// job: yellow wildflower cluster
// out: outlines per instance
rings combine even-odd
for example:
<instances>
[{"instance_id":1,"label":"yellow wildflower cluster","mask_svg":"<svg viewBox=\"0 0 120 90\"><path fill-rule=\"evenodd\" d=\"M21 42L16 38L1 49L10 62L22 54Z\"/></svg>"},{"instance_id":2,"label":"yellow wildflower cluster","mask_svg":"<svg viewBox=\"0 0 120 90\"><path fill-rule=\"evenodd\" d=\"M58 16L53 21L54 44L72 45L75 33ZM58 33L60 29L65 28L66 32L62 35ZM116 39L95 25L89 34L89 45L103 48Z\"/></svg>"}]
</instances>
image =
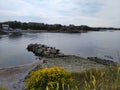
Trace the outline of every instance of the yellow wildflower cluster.
<instances>
[{"instance_id":1,"label":"yellow wildflower cluster","mask_svg":"<svg viewBox=\"0 0 120 90\"><path fill-rule=\"evenodd\" d=\"M31 73L28 79L26 80L25 85L29 90L46 90L48 87L51 88L49 87L53 88L57 88L60 87L58 88L64 87L72 82L73 82L73 80L71 76L71 73L69 71L62 69L64 68L59 67L55 67L57 66L50 68L46 68L31 72ZM55 89L51 89L53 90Z\"/></svg>"}]
</instances>

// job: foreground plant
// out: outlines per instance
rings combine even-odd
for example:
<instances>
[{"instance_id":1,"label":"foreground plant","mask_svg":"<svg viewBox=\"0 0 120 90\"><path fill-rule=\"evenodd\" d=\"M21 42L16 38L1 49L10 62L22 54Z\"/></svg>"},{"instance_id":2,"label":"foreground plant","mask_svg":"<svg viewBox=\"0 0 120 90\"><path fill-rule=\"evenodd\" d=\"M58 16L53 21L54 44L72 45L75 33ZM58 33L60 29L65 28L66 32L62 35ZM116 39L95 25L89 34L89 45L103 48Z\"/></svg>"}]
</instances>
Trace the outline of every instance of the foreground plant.
<instances>
[{"instance_id":1,"label":"foreground plant","mask_svg":"<svg viewBox=\"0 0 120 90\"><path fill-rule=\"evenodd\" d=\"M51 68L47 68L36 71L31 72L30 76L28 76L30 77L26 79L25 86L26 86L28 90L72 90L69 88L72 88L73 81L74 81L72 77L71 78L71 73L69 71L62 69L64 68L57 67L53 67Z\"/></svg>"},{"instance_id":2,"label":"foreground plant","mask_svg":"<svg viewBox=\"0 0 120 90\"><path fill-rule=\"evenodd\" d=\"M0 87L0 90L9 90L6 88Z\"/></svg>"},{"instance_id":3,"label":"foreground plant","mask_svg":"<svg viewBox=\"0 0 120 90\"><path fill-rule=\"evenodd\" d=\"M81 72L72 73L72 75L74 78L76 82L77 87L78 85L78 90L120 90L120 67L116 67L118 66L114 67L111 67L103 69L100 70L95 68L93 69L88 70Z\"/></svg>"},{"instance_id":4,"label":"foreground plant","mask_svg":"<svg viewBox=\"0 0 120 90\"><path fill-rule=\"evenodd\" d=\"M26 81L25 84L28 90L120 90L120 67L114 66L116 67L112 67L101 69L94 68L92 69L80 72L72 72L70 73L69 71L62 69L64 68L57 67L47 68L40 70L32 72L29 77Z\"/></svg>"}]
</instances>

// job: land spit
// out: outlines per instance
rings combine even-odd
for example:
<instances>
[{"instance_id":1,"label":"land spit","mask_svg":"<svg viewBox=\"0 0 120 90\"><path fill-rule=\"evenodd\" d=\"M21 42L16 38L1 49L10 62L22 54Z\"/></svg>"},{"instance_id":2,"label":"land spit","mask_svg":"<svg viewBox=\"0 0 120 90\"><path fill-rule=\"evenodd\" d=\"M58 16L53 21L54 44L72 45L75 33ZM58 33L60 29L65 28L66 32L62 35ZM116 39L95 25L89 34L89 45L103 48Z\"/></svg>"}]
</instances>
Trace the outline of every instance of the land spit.
<instances>
[{"instance_id":1,"label":"land spit","mask_svg":"<svg viewBox=\"0 0 120 90\"><path fill-rule=\"evenodd\" d=\"M29 44L27 48L27 50L33 52L36 56L41 57L51 58L62 57L67 57L71 55L64 55L64 54L59 51L61 50L54 48L56 47L52 48L54 47L49 47L45 45L39 44ZM89 61L93 61L100 64L107 65L113 65L113 66L117 65L117 63L113 61L109 60L106 60L95 57L89 57L87 58ZM77 57L76 55L75 57Z\"/></svg>"},{"instance_id":2,"label":"land spit","mask_svg":"<svg viewBox=\"0 0 120 90\"><path fill-rule=\"evenodd\" d=\"M78 72L86 70L93 68L98 68L100 69L105 68L109 66L109 64L104 64L97 62L95 61L97 60L90 60L90 58L87 59L72 55L65 55L60 52L60 50L50 47L44 46L46 45L36 44L30 44L30 46L29 44L27 48L30 52L31 51L36 55L42 58L41 60L37 61L36 61L33 63L20 66L16 67L4 68L0 69L0 87L5 87L9 89L7 90L25 90L24 81L25 77L29 75L29 73L33 70L40 69L48 67L49 69L49 67L58 66L62 67L70 71L74 72ZM40 49L41 47L41 51L40 53ZM47 54L45 53L46 51L47 53ZM39 48L39 53L38 51ZM54 54L53 52L54 50Z\"/></svg>"}]
</instances>

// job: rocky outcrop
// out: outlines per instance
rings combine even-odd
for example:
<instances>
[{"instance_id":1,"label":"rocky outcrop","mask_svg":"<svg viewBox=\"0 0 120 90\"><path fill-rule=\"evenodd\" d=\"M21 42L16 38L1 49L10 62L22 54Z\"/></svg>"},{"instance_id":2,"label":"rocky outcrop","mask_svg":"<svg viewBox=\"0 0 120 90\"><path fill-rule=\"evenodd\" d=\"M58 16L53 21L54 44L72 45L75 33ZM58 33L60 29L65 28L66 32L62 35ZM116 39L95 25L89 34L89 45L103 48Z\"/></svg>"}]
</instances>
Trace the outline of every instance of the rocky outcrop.
<instances>
[{"instance_id":1,"label":"rocky outcrop","mask_svg":"<svg viewBox=\"0 0 120 90\"><path fill-rule=\"evenodd\" d=\"M36 56L43 57L51 58L56 57L62 57L65 55L59 51L61 50L55 48L46 46L47 45L37 44L30 44L27 46L27 50L33 52Z\"/></svg>"},{"instance_id":2,"label":"rocky outcrop","mask_svg":"<svg viewBox=\"0 0 120 90\"><path fill-rule=\"evenodd\" d=\"M110 60L101 59L97 57L88 57L89 60L94 61L101 64L106 65L110 65L114 66L119 65L115 62Z\"/></svg>"}]
</instances>

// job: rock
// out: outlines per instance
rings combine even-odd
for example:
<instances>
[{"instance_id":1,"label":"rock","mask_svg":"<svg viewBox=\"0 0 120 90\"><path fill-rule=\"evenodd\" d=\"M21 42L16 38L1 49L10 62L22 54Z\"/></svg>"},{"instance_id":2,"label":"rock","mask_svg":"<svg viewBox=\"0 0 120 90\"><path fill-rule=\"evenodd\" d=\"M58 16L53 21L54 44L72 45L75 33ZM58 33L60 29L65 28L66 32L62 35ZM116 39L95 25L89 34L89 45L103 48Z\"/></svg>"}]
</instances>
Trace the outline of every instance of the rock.
<instances>
[{"instance_id":1,"label":"rock","mask_svg":"<svg viewBox=\"0 0 120 90\"><path fill-rule=\"evenodd\" d=\"M47 63L47 60L43 60L43 63Z\"/></svg>"},{"instance_id":2,"label":"rock","mask_svg":"<svg viewBox=\"0 0 120 90\"><path fill-rule=\"evenodd\" d=\"M101 64L106 65L110 65L114 66L119 65L115 62L110 60L101 59L97 57L88 57L89 60L94 61Z\"/></svg>"},{"instance_id":3,"label":"rock","mask_svg":"<svg viewBox=\"0 0 120 90\"><path fill-rule=\"evenodd\" d=\"M56 47L52 48L54 47L49 47L45 45L39 44L30 44L27 46L27 50L33 52L36 56L43 57L48 57L52 58L57 57L62 57L65 55L59 51L61 50L54 48Z\"/></svg>"}]
</instances>

